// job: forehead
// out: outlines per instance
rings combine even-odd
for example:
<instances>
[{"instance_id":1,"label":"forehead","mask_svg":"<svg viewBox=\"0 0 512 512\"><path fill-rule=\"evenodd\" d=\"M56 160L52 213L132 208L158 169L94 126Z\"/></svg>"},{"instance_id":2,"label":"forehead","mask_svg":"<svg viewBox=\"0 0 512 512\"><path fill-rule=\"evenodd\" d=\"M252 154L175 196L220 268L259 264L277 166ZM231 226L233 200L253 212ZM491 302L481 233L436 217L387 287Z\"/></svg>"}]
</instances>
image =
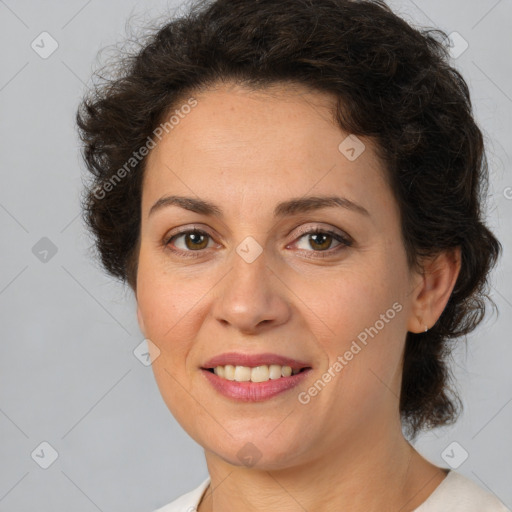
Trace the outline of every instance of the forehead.
<instances>
[{"instance_id":1,"label":"forehead","mask_svg":"<svg viewBox=\"0 0 512 512\"><path fill-rule=\"evenodd\" d=\"M382 187L384 181L382 167L369 140L364 141L364 150L358 158L351 161L340 151L340 145L349 137L335 124L333 113L335 99L332 95L315 91L296 85L278 85L262 90L255 90L232 84L223 84L192 95L197 104L179 117L179 121L162 138L148 156L146 164L143 195L143 210L147 211L153 202L166 193L178 193L203 197L225 195L238 200L240 208L243 200L248 204L264 197L266 204L272 205L285 196L299 197L309 193L330 193L338 189L346 195L352 193L363 194L363 186L370 195L372 186ZM171 113L181 109L179 101L173 108Z\"/></svg>"},{"instance_id":2,"label":"forehead","mask_svg":"<svg viewBox=\"0 0 512 512\"><path fill-rule=\"evenodd\" d=\"M176 102L169 113L173 120L173 126L168 129L155 153L167 146L172 146L179 151L179 155L193 153L199 155L204 151L217 152L232 149L232 158L238 150L242 156L242 145L249 142L255 150L264 146L269 152L272 148L272 142L277 145L276 135L282 141L288 139L290 143L296 143L300 137L303 143L314 143L314 135L321 123L324 129L330 129L338 139L340 134L333 120L334 97L325 93L317 92L295 84L286 85L280 84L257 90L232 83L222 83L183 98ZM190 102L190 97L194 98L195 104L194 108L187 108L185 103ZM246 153L250 148L245 144Z\"/></svg>"}]
</instances>

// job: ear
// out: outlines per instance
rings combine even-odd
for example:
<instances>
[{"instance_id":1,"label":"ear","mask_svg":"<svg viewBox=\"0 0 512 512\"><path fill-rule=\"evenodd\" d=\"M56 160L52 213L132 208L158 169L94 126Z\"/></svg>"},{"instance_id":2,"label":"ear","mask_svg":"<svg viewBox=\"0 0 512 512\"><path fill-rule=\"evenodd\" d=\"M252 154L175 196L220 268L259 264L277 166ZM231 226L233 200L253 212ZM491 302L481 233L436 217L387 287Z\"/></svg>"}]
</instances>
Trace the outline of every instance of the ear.
<instances>
[{"instance_id":1,"label":"ear","mask_svg":"<svg viewBox=\"0 0 512 512\"><path fill-rule=\"evenodd\" d=\"M137 303L137 318L139 326L140 329L145 338L146 338L144 322L140 308L140 307Z\"/></svg>"},{"instance_id":2,"label":"ear","mask_svg":"<svg viewBox=\"0 0 512 512\"><path fill-rule=\"evenodd\" d=\"M422 273L416 273L417 283L413 291L411 314L408 324L408 331L416 333L420 333L433 326L441 315L450 297L460 271L461 263L461 252L459 247L446 251L422 261Z\"/></svg>"}]
</instances>

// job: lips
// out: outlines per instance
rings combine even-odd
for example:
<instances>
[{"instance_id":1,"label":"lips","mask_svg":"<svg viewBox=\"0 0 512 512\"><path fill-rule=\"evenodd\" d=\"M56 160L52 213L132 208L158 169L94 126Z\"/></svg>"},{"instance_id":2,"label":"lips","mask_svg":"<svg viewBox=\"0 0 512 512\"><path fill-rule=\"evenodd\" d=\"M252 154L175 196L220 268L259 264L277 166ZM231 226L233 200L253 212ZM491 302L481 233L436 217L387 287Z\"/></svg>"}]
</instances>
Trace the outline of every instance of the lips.
<instances>
[{"instance_id":1,"label":"lips","mask_svg":"<svg viewBox=\"0 0 512 512\"><path fill-rule=\"evenodd\" d=\"M219 355L212 358L205 362L201 369L202 373L211 386L219 393L228 398L244 402L260 402L276 396L295 387L304 380L312 369L308 363L283 356L269 353L259 354L244 354L231 352ZM248 381L246 375L242 382L223 377L224 370L236 368L242 374L248 370L256 368L260 371L268 370L267 366L271 368L281 367L283 371L282 376L272 376L269 380L255 381Z\"/></svg>"}]
</instances>

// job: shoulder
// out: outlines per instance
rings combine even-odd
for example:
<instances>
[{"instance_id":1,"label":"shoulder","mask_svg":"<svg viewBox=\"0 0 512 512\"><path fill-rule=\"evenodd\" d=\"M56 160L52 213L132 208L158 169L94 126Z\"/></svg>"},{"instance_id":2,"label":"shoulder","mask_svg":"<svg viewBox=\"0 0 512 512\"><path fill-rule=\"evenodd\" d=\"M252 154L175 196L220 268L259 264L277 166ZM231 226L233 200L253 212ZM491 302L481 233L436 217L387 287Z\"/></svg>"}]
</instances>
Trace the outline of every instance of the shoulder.
<instances>
[{"instance_id":1,"label":"shoulder","mask_svg":"<svg viewBox=\"0 0 512 512\"><path fill-rule=\"evenodd\" d=\"M210 483L210 479L209 477L201 483L198 487L187 493L182 495L170 503L154 511L155 512L195 512L204 492Z\"/></svg>"},{"instance_id":2,"label":"shoulder","mask_svg":"<svg viewBox=\"0 0 512 512\"><path fill-rule=\"evenodd\" d=\"M481 487L470 479L452 470L424 503L417 508L414 512L442 512L446 510L450 510L450 512L510 512L500 500L491 493Z\"/></svg>"}]
</instances>

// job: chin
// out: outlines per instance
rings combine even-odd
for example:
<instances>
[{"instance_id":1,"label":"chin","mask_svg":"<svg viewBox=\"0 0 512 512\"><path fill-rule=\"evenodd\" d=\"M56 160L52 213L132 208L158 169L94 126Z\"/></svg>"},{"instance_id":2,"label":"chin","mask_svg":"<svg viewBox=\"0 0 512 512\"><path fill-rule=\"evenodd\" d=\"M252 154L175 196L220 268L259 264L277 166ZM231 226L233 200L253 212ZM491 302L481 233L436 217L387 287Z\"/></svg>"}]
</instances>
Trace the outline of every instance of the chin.
<instances>
[{"instance_id":1,"label":"chin","mask_svg":"<svg viewBox=\"0 0 512 512\"><path fill-rule=\"evenodd\" d=\"M274 435L274 433L268 434L271 430L253 428L244 430L243 433L231 432L233 437L227 434L220 439L209 438L207 443L203 438L197 440L206 450L233 466L267 470L285 469L297 463L305 449L305 440L303 436L291 437L289 431L282 436Z\"/></svg>"}]
</instances>

